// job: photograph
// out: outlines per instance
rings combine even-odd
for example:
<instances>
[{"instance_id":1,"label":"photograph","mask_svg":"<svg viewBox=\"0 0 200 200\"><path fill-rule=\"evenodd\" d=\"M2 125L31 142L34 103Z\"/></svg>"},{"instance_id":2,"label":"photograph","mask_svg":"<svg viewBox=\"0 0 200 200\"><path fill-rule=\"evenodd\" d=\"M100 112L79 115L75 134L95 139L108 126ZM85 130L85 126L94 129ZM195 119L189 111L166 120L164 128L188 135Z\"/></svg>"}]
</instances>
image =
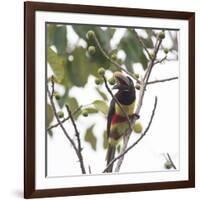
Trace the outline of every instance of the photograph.
<instances>
[{"instance_id":1,"label":"photograph","mask_svg":"<svg viewBox=\"0 0 200 200\"><path fill-rule=\"evenodd\" d=\"M24 197L29 198L82 195L155 190L194 187L195 181L195 151L195 88L194 37L195 17L193 12L184 12L127 8L108 7L85 5L25 2L25 95L24 100L25 120L24 143Z\"/></svg>"},{"instance_id":2,"label":"photograph","mask_svg":"<svg viewBox=\"0 0 200 200\"><path fill-rule=\"evenodd\" d=\"M46 157L45 169L47 177L55 177L85 175L91 175L107 173L111 174L160 172L175 171L180 169L180 163L179 98L180 94L179 85L179 72L180 68L179 57L179 29L167 29L96 25L55 23L46 22L45 29L46 73Z\"/></svg>"}]
</instances>

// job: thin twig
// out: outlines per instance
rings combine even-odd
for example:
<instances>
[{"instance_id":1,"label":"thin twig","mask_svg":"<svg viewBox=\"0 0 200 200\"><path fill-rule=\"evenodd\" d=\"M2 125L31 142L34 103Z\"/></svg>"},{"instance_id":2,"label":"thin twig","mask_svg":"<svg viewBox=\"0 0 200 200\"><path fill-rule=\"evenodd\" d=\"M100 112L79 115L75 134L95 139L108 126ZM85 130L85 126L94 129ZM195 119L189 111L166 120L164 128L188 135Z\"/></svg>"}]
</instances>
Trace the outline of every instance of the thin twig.
<instances>
[{"instance_id":1,"label":"thin twig","mask_svg":"<svg viewBox=\"0 0 200 200\"><path fill-rule=\"evenodd\" d=\"M131 122L129 116L128 115L121 105L116 97L114 96L107 83L107 81L104 75L103 77L103 81L104 79L105 86L107 90L111 96L118 105L121 110L127 119L129 125L129 129L133 130L132 129Z\"/></svg>"},{"instance_id":2,"label":"thin twig","mask_svg":"<svg viewBox=\"0 0 200 200\"><path fill-rule=\"evenodd\" d=\"M89 174L92 174L91 166L89 164L88 167Z\"/></svg>"},{"instance_id":3,"label":"thin twig","mask_svg":"<svg viewBox=\"0 0 200 200\"><path fill-rule=\"evenodd\" d=\"M81 167L85 173L85 171L84 162L82 154L82 149L81 145L80 134L77 127L74 119L72 115L72 113L68 105L66 105L66 106L68 113L69 116L74 128L76 134L75 135L77 138L78 145L79 157L80 162L81 166Z\"/></svg>"},{"instance_id":4,"label":"thin twig","mask_svg":"<svg viewBox=\"0 0 200 200\"><path fill-rule=\"evenodd\" d=\"M168 58L165 60L170 62L171 61L177 61L177 58Z\"/></svg>"},{"instance_id":5,"label":"thin twig","mask_svg":"<svg viewBox=\"0 0 200 200\"><path fill-rule=\"evenodd\" d=\"M168 159L166 155L164 154L166 153L162 153L162 154L166 161L168 161Z\"/></svg>"},{"instance_id":6,"label":"thin twig","mask_svg":"<svg viewBox=\"0 0 200 200\"><path fill-rule=\"evenodd\" d=\"M109 56L102 47L99 41L96 36L94 38L95 42L97 45L99 49L106 59L108 60L120 70L123 71L129 75L135 80L138 82L140 82L136 76L120 66L121 65L116 62L111 58Z\"/></svg>"},{"instance_id":7,"label":"thin twig","mask_svg":"<svg viewBox=\"0 0 200 200\"><path fill-rule=\"evenodd\" d=\"M144 76L143 80L144 82L148 82L148 80L149 78L154 65L155 60L157 56L158 51L162 42L162 39L159 39L159 37L156 43L158 45L155 46L154 53L153 52L154 57L152 57L151 61L148 67L145 75ZM146 88L146 85L145 86Z\"/></svg>"},{"instance_id":8,"label":"thin twig","mask_svg":"<svg viewBox=\"0 0 200 200\"><path fill-rule=\"evenodd\" d=\"M136 34L136 38L137 38L141 45L144 49L148 55L149 59L151 59L151 55L149 51L143 41L140 37L134 29L134 31L136 32L135 36Z\"/></svg>"},{"instance_id":9,"label":"thin twig","mask_svg":"<svg viewBox=\"0 0 200 200\"><path fill-rule=\"evenodd\" d=\"M76 115L82 108L83 106L82 105L77 108L72 112L72 116ZM59 127L59 123L55 123L57 124L52 125L47 129L48 131L52 129L57 127L58 125ZM63 123L70 119L70 116L67 117L62 120L61 119L61 123Z\"/></svg>"},{"instance_id":10,"label":"thin twig","mask_svg":"<svg viewBox=\"0 0 200 200\"><path fill-rule=\"evenodd\" d=\"M50 91L48 87L47 86L47 91L52 107L55 117L57 121L63 132L69 141L73 148L79 160L80 161L80 155L75 143L72 138L71 138L61 122L59 117L58 117L55 105L53 99L54 87L54 83L52 80L52 94ZM87 173L86 172L84 168L82 168L81 163L81 161L80 163L80 167L83 174Z\"/></svg>"},{"instance_id":11,"label":"thin twig","mask_svg":"<svg viewBox=\"0 0 200 200\"><path fill-rule=\"evenodd\" d=\"M103 173L105 173L110 166L114 164L114 162L115 162L122 157L125 157L123 156L127 153L134 147L138 144L147 133L152 123L155 113L155 112L157 105L157 97L155 97L154 107L153 108L150 120L147 127L144 132L140 137L138 140L137 140L119 155L112 160L107 166L104 170Z\"/></svg>"},{"instance_id":12,"label":"thin twig","mask_svg":"<svg viewBox=\"0 0 200 200\"><path fill-rule=\"evenodd\" d=\"M172 160L170 155L169 154L168 152L167 155L167 156L170 162L172 167L175 169L177 169L173 161Z\"/></svg>"},{"instance_id":13,"label":"thin twig","mask_svg":"<svg viewBox=\"0 0 200 200\"><path fill-rule=\"evenodd\" d=\"M161 59L154 62L154 65L156 65L156 64L164 62L167 58L167 55Z\"/></svg>"},{"instance_id":14,"label":"thin twig","mask_svg":"<svg viewBox=\"0 0 200 200\"><path fill-rule=\"evenodd\" d=\"M163 82L174 80L178 79L178 77L172 77L170 78L162 79L153 81L149 81L147 84L147 85L152 84Z\"/></svg>"}]
</instances>

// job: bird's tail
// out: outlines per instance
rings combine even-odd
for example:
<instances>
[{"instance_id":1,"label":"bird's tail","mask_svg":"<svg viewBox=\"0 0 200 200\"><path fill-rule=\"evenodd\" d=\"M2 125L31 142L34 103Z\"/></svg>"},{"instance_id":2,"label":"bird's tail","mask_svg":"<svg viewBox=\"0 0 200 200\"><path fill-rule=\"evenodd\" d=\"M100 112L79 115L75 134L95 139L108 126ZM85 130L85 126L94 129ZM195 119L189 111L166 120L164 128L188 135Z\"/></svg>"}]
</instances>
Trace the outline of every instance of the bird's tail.
<instances>
[{"instance_id":1,"label":"bird's tail","mask_svg":"<svg viewBox=\"0 0 200 200\"><path fill-rule=\"evenodd\" d=\"M107 158L107 166L108 166L110 162L114 159L115 155L115 149L116 151L115 145L109 144L106 158ZM112 172L113 168L113 164L105 171L108 172Z\"/></svg>"}]
</instances>

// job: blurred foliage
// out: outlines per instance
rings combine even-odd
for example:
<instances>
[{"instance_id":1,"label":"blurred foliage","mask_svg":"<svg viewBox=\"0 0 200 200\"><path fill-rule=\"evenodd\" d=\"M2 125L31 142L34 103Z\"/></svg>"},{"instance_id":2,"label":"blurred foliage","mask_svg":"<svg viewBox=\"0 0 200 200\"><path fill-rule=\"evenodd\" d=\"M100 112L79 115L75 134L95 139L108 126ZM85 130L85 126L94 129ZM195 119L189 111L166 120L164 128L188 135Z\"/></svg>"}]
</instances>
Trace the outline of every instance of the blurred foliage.
<instances>
[{"instance_id":1,"label":"blurred foliage","mask_svg":"<svg viewBox=\"0 0 200 200\"><path fill-rule=\"evenodd\" d=\"M87 111L88 114L93 114L98 113L98 110L94 108L90 107L86 108L85 107L84 111Z\"/></svg>"},{"instance_id":2,"label":"blurred foliage","mask_svg":"<svg viewBox=\"0 0 200 200\"><path fill-rule=\"evenodd\" d=\"M50 63L51 68L53 71L55 76L58 83L61 83L63 81L64 77L64 72L65 60L64 58L60 56L50 48L48 48L48 58L47 58L49 65Z\"/></svg>"},{"instance_id":3,"label":"blurred foliage","mask_svg":"<svg viewBox=\"0 0 200 200\"><path fill-rule=\"evenodd\" d=\"M133 72L132 64L137 62L141 63L144 69L146 69L148 62L148 60L143 51L143 49L136 36L137 32L131 29L128 29L125 35L121 40L119 44L119 48L123 49L126 54L125 64L128 70L128 71Z\"/></svg>"},{"instance_id":4,"label":"blurred foliage","mask_svg":"<svg viewBox=\"0 0 200 200\"><path fill-rule=\"evenodd\" d=\"M72 97L68 97L68 99L67 103L69 107L72 112L76 110L79 106L78 101L77 102L76 98ZM73 114L74 119L77 119L78 117L81 113L81 112L82 111L78 112L74 115Z\"/></svg>"},{"instance_id":5,"label":"blurred foliage","mask_svg":"<svg viewBox=\"0 0 200 200\"><path fill-rule=\"evenodd\" d=\"M56 47L58 55L65 55L67 43L67 39L66 34L67 36L67 30L66 26L58 26L54 24L50 24L49 26L48 24L47 37L47 43L48 47L52 46L53 45Z\"/></svg>"},{"instance_id":6,"label":"blurred foliage","mask_svg":"<svg viewBox=\"0 0 200 200\"><path fill-rule=\"evenodd\" d=\"M47 127L48 127L53 119L54 115L53 117L53 112L52 108L50 104L47 104Z\"/></svg>"},{"instance_id":7,"label":"blurred foliage","mask_svg":"<svg viewBox=\"0 0 200 200\"><path fill-rule=\"evenodd\" d=\"M95 108L107 116L108 110L109 109L107 103L106 105L105 101L100 100L96 100L91 104L93 104Z\"/></svg>"},{"instance_id":8,"label":"blurred foliage","mask_svg":"<svg viewBox=\"0 0 200 200\"><path fill-rule=\"evenodd\" d=\"M108 148L108 138L107 140L108 137L106 129L103 133L103 148L106 149Z\"/></svg>"},{"instance_id":9,"label":"blurred foliage","mask_svg":"<svg viewBox=\"0 0 200 200\"><path fill-rule=\"evenodd\" d=\"M94 151L95 150L96 150L97 139L96 136L95 136L93 131L94 125L90 126L86 131L85 137L85 141L89 143Z\"/></svg>"},{"instance_id":10,"label":"blurred foliage","mask_svg":"<svg viewBox=\"0 0 200 200\"><path fill-rule=\"evenodd\" d=\"M96 90L98 93L103 99L103 100L107 101L108 99L107 95L97 87L96 86Z\"/></svg>"},{"instance_id":11,"label":"blurred foliage","mask_svg":"<svg viewBox=\"0 0 200 200\"><path fill-rule=\"evenodd\" d=\"M116 45L111 45L111 40L115 35L117 28L109 27L103 27L92 25L60 25L53 23L49 23L47 26L47 36L46 41L47 61L55 78L54 82L64 88L64 93L58 98L56 100L62 111L64 104L68 104L72 112L79 107L78 99L69 96L70 89L75 86L80 88L85 86L88 81L88 77L91 75L100 80L97 72L99 68L104 67L102 68L108 69L112 72L117 70L104 56L96 44L93 38L86 38L87 32L90 30L94 32L104 51L108 53L108 55L114 58L119 63L124 64L125 68L130 72L134 72L133 65L135 63L140 63L145 71L148 64L148 58L143 48L138 40L137 29L129 28L125 29L125 33ZM94 88L101 98L95 101L89 106L78 112L74 115L75 121L85 111L88 115L102 112L106 118L108 111L108 107L107 103L108 97L98 86ZM146 35L146 37L141 37L141 39L148 49L152 49L154 45L153 40L156 36L154 29L143 29L143 31ZM93 150L96 150L96 145L97 139L93 132L94 125L87 129L85 136L85 141L90 143ZM49 126L53 120L53 115L51 106L48 103L47 108L47 126ZM71 45L68 36L70 31L71 28L78 39L76 43ZM177 51L178 47L177 37L169 33L170 36L173 41L173 45L170 51ZM87 51L89 46L95 46L95 53L92 57ZM117 57L118 50L122 50L125 54L125 59L123 60ZM106 131L102 135L104 138L103 147L107 149L107 142ZM79 41L83 41L85 45L81 45ZM47 77L49 82L50 77Z\"/></svg>"}]
</instances>

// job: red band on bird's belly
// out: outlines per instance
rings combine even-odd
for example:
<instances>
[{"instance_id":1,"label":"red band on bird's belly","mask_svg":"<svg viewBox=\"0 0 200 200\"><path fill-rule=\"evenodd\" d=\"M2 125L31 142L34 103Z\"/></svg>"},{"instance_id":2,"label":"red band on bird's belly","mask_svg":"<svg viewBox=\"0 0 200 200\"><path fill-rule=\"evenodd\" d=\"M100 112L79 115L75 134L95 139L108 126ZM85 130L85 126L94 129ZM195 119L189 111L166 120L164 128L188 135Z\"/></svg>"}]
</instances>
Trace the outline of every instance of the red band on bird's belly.
<instances>
[{"instance_id":1,"label":"red band on bird's belly","mask_svg":"<svg viewBox=\"0 0 200 200\"><path fill-rule=\"evenodd\" d=\"M114 114L112 118L112 119L111 123L114 124L124 122L127 120L126 117L115 114Z\"/></svg>"}]
</instances>

